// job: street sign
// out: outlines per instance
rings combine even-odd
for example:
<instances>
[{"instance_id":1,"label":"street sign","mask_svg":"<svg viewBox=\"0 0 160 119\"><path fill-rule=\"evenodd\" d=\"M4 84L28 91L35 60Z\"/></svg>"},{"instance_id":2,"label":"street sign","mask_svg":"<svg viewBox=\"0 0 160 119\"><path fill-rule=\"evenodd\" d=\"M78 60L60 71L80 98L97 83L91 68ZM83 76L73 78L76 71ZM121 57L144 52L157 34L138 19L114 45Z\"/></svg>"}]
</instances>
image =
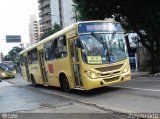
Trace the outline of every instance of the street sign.
<instances>
[{"instance_id":1,"label":"street sign","mask_svg":"<svg viewBox=\"0 0 160 119\"><path fill-rule=\"evenodd\" d=\"M21 36L19 35L6 35L6 43L17 43L21 42Z\"/></svg>"}]
</instances>

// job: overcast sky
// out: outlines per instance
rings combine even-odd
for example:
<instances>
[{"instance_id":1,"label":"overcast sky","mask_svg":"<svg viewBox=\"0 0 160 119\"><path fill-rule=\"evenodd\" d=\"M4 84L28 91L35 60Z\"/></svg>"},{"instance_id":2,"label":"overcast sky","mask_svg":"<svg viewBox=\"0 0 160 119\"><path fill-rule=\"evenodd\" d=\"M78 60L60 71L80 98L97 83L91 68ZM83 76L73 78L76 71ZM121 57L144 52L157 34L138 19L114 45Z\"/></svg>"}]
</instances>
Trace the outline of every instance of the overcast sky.
<instances>
[{"instance_id":1,"label":"overcast sky","mask_svg":"<svg viewBox=\"0 0 160 119\"><path fill-rule=\"evenodd\" d=\"M28 26L29 22L29 15L33 14L37 14L35 15L38 16L38 0L2 0L0 4L0 53L1 51L6 54L13 46L18 45L16 44L9 44L5 43L5 36L8 35L21 35L22 37L22 42L27 43L29 40L29 30Z\"/></svg>"}]
</instances>

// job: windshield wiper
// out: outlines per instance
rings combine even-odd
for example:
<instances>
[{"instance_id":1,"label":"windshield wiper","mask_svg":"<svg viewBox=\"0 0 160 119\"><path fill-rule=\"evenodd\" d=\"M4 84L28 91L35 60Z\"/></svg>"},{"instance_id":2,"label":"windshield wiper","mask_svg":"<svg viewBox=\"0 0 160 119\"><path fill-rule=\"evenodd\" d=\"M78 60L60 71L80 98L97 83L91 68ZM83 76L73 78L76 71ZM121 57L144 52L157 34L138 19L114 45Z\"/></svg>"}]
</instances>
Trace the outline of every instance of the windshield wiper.
<instances>
[{"instance_id":1,"label":"windshield wiper","mask_svg":"<svg viewBox=\"0 0 160 119\"><path fill-rule=\"evenodd\" d=\"M104 44L103 39L101 37L97 37L99 36L93 32L91 32L91 34L100 44Z\"/></svg>"},{"instance_id":2,"label":"windshield wiper","mask_svg":"<svg viewBox=\"0 0 160 119\"><path fill-rule=\"evenodd\" d=\"M115 38L116 32L115 30L112 34L111 38L109 39L110 45L112 43L114 38Z\"/></svg>"},{"instance_id":3,"label":"windshield wiper","mask_svg":"<svg viewBox=\"0 0 160 119\"><path fill-rule=\"evenodd\" d=\"M103 44L104 50L107 49L107 52L106 55L108 57L108 60L110 62L109 48L108 48L108 44L107 44L106 39L104 43L104 41L103 38L100 36L100 37L98 35L93 32L91 32L91 34L100 44ZM105 42L106 42L106 43Z\"/></svg>"}]
</instances>

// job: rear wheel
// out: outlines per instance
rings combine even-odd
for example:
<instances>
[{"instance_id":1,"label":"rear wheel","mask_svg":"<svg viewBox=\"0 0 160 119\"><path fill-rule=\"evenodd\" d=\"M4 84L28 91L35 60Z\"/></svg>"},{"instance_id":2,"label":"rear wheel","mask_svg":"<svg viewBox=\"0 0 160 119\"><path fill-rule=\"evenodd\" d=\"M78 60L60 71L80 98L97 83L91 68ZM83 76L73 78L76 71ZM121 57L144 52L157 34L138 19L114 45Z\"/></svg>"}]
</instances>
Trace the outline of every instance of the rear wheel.
<instances>
[{"instance_id":1,"label":"rear wheel","mask_svg":"<svg viewBox=\"0 0 160 119\"><path fill-rule=\"evenodd\" d=\"M36 87L38 85L36 83L33 75L31 75L31 80L32 86Z\"/></svg>"},{"instance_id":2,"label":"rear wheel","mask_svg":"<svg viewBox=\"0 0 160 119\"><path fill-rule=\"evenodd\" d=\"M2 82L2 77L0 73L0 82Z\"/></svg>"},{"instance_id":3,"label":"rear wheel","mask_svg":"<svg viewBox=\"0 0 160 119\"><path fill-rule=\"evenodd\" d=\"M71 92L70 85L69 87L68 78L67 80L66 76L62 76L60 80L60 84L62 89L63 89L64 92Z\"/></svg>"}]
</instances>

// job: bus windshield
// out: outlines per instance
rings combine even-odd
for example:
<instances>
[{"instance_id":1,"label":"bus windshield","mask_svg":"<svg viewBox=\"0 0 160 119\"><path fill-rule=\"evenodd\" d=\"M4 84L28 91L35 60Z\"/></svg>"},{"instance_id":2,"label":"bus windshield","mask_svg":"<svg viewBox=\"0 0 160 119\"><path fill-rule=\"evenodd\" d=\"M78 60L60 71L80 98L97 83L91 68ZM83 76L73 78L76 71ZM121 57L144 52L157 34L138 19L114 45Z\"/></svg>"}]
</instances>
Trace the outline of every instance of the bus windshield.
<instances>
[{"instance_id":1,"label":"bus windshield","mask_svg":"<svg viewBox=\"0 0 160 119\"><path fill-rule=\"evenodd\" d=\"M90 64L104 64L117 62L123 60L127 58L126 49L126 47L124 39L124 34L122 33L118 33L114 32L112 33L98 33L84 34L80 35L80 40L82 44L82 57L84 62Z\"/></svg>"}]
</instances>

